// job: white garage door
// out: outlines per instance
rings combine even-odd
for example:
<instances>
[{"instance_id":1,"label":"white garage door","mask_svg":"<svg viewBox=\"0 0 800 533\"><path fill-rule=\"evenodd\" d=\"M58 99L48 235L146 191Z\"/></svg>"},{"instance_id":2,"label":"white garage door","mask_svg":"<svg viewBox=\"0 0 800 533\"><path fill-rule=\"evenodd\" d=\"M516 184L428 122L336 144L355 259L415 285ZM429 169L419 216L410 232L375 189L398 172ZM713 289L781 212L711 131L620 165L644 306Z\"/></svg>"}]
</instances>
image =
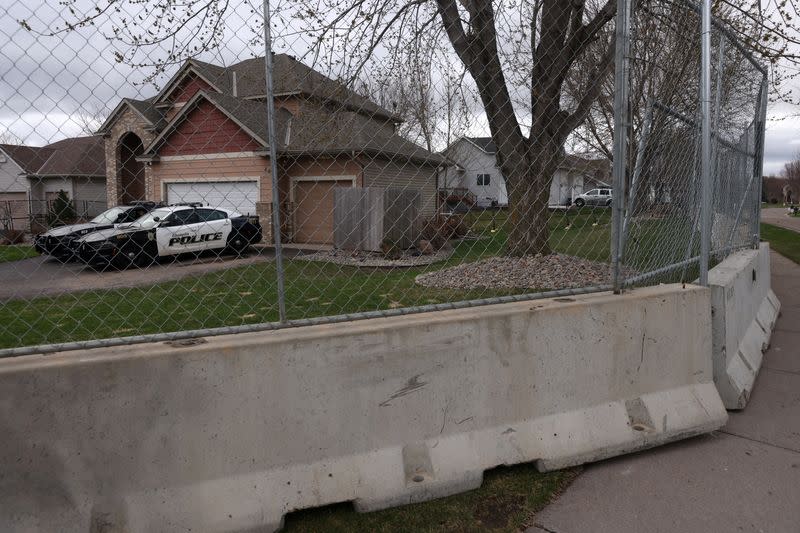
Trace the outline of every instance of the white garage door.
<instances>
[{"instance_id":1,"label":"white garage door","mask_svg":"<svg viewBox=\"0 0 800 533\"><path fill-rule=\"evenodd\" d=\"M256 181L227 181L223 182L184 182L167 184L167 203L200 202L211 207L219 207L232 210L244 214L256 215L256 202L258 198L258 190Z\"/></svg>"}]
</instances>

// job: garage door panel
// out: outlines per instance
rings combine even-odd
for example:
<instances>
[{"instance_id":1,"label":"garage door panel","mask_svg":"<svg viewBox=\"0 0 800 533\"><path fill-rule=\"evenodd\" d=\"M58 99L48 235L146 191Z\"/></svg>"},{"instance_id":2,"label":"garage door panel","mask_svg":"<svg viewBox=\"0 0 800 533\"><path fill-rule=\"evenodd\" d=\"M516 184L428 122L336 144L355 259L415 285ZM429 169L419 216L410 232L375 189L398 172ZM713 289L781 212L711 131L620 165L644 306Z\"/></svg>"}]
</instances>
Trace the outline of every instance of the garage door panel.
<instances>
[{"instance_id":1,"label":"garage door panel","mask_svg":"<svg viewBox=\"0 0 800 533\"><path fill-rule=\"evenodd\" d=\"M258 189L256 181L227 181L223 182L175 182L167 184L167 203L180 203L199 202L212 207L219 207L232 210L244 214L256 214L256 203L258 199Z\"/></svg>"},{"instance_id":2,"label":"garage door panel","mask_svg":"<svg viewBox=\"0 0 800 533\"><path fill-rule=\"evenodd\" d=\"M303 243L326 244L333 244L333 225L334 187L352 187L352 178L346 178L341 180L319 181L297 181L294 185L294 192L295 210L294 214L295 230L294 241Z\"/></svg>"}]
</instances>

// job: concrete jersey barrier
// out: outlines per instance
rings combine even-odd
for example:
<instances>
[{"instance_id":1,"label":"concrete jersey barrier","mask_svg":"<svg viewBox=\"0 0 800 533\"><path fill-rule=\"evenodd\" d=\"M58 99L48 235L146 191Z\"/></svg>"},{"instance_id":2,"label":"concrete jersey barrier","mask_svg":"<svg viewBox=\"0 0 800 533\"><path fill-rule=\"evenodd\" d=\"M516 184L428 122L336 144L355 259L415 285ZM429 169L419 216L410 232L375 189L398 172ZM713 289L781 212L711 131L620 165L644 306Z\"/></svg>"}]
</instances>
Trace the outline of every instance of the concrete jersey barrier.
<instances>
[{"instance_id":1,"label":"concrete jersey barrier","mask_svg":"<svg viewBox=\"0 0 800 533\"><path fill-rule=\"evenodd\" d=\"M768 243L761 243L759 250L744 250L731 255L709 271L709 286L712 292L712 329L714 379L726 408L731 409L741 409L746 406L756 377L761 366L763 353L767 347L780 310L780 303L771 288L769 247Z\"/></svg>"},{"instance_id":2,"label":"concrete jersey barrier","mask_svg":"<svg viewBox=\"0 0 800 533\"><path fill-rule=\"evenodd\" d=\"M484 469L534 460L541 470L556 469L642 449L720 428L728 417L712 380L710 290L694 286L666 285L615 295L606 293L213 338L191 347L165 343L0 360L0 435L0 531L76 531L107 532L191 531L258 531L280 528L284 514L298 509L351 500L360 512L439 497L480 486Z\"/></svg>"}]
</instances>

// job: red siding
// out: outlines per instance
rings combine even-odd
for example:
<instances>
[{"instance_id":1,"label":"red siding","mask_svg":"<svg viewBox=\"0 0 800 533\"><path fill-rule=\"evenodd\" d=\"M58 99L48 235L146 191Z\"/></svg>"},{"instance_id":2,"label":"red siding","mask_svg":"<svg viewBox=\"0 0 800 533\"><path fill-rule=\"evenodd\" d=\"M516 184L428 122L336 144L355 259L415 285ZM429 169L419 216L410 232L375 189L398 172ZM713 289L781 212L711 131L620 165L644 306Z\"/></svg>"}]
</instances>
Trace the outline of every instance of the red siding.
<instances>
[{"instance_id":1,"label":"red siding","mask_svg":"<svg viewBox=\"0 0 800 533\"><path fill-rule=\"evenodd\" d=\"M261 149L261 145L229 118L208 101L203 100L195 109L191 110L175 130L165 138L165 142L158 151L159 155L189 155L254 151Z\"/></svg>"},{"instance_id":2,"label":"red siding","mask_svg":"<svg viewBox=\"0 0 800 533\"><path fill-rule=\"evenodd\" d=\"M195 75L193 74L188 74L173 90L167 98L167 99L173 103L184 103L190 100L198 91L203 90L216 92L210 85Z\"/></svg>"}]
</instances>

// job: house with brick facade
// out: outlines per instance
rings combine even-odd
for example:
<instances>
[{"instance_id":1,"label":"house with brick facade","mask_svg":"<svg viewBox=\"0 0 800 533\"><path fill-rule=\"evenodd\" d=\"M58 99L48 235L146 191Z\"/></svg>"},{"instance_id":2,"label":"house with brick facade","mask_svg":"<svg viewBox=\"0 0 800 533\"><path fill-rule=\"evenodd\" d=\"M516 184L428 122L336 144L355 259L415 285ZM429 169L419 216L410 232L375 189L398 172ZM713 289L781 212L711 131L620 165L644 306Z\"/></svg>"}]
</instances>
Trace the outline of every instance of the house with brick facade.
<instances>
[{"instance_id":1,"label":"house with brick facade","mask_svg":"<svg viewBox=\"0 0 800 533\"><path fill-rule=\"evenodd\" d=\"M198 202L260 216L267 241L271 240L272 191L266 122L264 58L253 58L226 67L193 60L187 61L157 95L147 100L123 99L98 131L104 136L108 201L111 206L139 199L172 203ZM422 217L435 214L437 179L445 159L395 134L401 118L288 55L274 55L274 102L276 110L276 141L279 195L282 219L281 237L287 242L332 244L335 187L374 187L412 189L420 192Z\"/></svg>"}]
</instances>

